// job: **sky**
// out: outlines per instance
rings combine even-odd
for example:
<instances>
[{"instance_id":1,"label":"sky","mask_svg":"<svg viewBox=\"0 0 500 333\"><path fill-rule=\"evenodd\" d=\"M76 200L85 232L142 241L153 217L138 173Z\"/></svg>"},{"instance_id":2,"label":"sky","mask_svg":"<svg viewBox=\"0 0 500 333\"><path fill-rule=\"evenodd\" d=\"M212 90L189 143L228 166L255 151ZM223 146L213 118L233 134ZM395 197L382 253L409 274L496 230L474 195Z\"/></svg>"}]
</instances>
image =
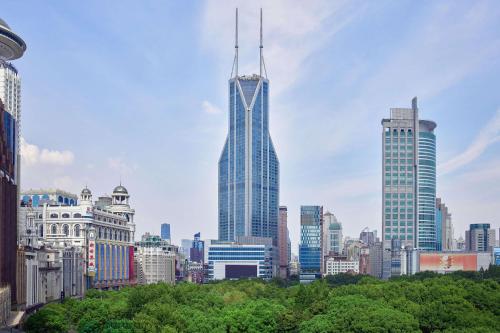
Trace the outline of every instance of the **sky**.
<instances>
[{"instance_id":1,"label":"sky","mask_svg":"<svg viewBox=\"0 0 500 333\"><path fill-rule=\"evenodd\" d=\"M411 98L418 96L420 117L437 122L438 194L451 210L456 237L463 235L469 223L491 223L494 228L500 228L500 3L496 1L284 1L70 1L2 0L1 17L24 39L28 47L24 57L14 62L22 77L22 189L57 187L77 194L87 185L95 196L109 194L121 182L129 191L136 212L137 236L147 231L159 234L161 223L170 223L175 244L199 231L204 239L217 238L217 163L227 134L228 110L228 83L234 55L234 9L239 8L240 73L258 73L259 7L264 7L264 55L270 86L270 129L280 162L280 204L288 206L288 222L294 253L300 236L300 205L322 205L342 222L345 235L356 237L364 227L381 231L381 119L389 117L391 107L411 107Z\"/></svg>"}]
</instances>

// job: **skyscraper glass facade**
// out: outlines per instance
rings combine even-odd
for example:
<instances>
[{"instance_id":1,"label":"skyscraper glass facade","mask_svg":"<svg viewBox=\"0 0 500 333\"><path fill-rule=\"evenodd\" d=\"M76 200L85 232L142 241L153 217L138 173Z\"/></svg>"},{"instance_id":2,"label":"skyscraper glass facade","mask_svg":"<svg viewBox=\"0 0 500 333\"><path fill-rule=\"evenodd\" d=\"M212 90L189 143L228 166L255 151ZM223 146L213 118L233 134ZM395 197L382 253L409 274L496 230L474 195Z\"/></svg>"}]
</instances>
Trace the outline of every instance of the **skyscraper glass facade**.
<instances>
[{"instance_id":1,"label":"skyscraper glass facade","mask_svg":"<svg viewBox=\"0 0 500 333\"><path fill-rule=\"evenodd\" d=\"M424 120L419 120L416 97L412 101L412 108L391 108L391 119L382 119L383 134L383 214L382 237L385 249L391 248L391 239L399 239L402 246L411 246L426 250L435 250L436 242L435 210L436 190L436 138L433 132L436 126L435 122Z\"/></svg>"},{"instance_id":2,"label":"skyscraper glass facade","mask_svg":"<svg viewBox=\"0 0 500 333\"><path fill-rule=\"evenodd\" d=\"M250 76L236 76L229 81L229 130L223 150L219 160L219 240L228 241L234 241L239 236L271 237L276 245L278 229L279 185L279 162L269 132L269 107L268 103L269 83L266 78L256 75Z\"/></svg>"},{"instance_id":3,"label":"skyscraper glass facade","mask_svg":"<svg viewBox=\"0 0 500 333\"><path fill-rule=\"evenodd\" d=\"M435 219L436 215L436 138L434 131L436 125L433 121L419 120L418 154L418 241L417 245L420 250L436 250L436 223Z\"/></svg>"},{"instance_id":4,"label":"skyscraper glass facade","mask_svg":"<svg viewBox=\"0 0 500 333\"><path fill-rule=\"evenodd\" d=\"M321 271L322 237L323 211L323 206L301 206L301 237L299 247L299 260L301 273L318 273Z\"/></svg>"},{"instance_id":5,"label":"skyscraper glass facade","mask_svg":"<svg viewBox=\"0 0 500 333\"><path fill-rule=\"evenodd\" d=\"M170 226L171 225L167 223L163 223L162 225L161 223L161 239L166 240L171 240Z\"/></svg>"},{"instance_id":6,"label":"skyscraper glass facade","mask_svg":"<svg viewBox=\"0 0 500 333\"><path fill-rule=\"evenodd\" d=\"M414 247L416 219L416 174L417 162L415 157L416 147L415 129L418 125L418 111L415 104L412 109L398 108L391 109L391 119L382 119L383 133L383 217L382 236L384 249L391 249L391 239L399 239L403 245L410 245Z\"/></svg>"}]
</instances>

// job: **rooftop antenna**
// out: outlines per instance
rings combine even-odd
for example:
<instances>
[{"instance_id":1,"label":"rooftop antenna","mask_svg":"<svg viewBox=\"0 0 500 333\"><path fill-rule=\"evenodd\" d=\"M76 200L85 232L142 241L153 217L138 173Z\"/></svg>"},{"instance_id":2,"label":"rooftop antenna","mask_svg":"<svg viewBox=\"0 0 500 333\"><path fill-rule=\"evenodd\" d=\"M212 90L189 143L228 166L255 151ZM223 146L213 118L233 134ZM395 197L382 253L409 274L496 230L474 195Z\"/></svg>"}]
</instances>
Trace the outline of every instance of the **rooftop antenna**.
<instances>
[{"instance_id":1,"label":"rooftop antenna","mask_svg":"<svg viewBox=\"0 0 500 333\"><path fill-rule=\"evenodd\" d=\"M259 45L260 53L260 75L262 78L263 70L264 68L264 73L267 79L267 72L263 56L263 12L261 7L260 9L260 47Z\"/></svg>"},{"instance_id":2,"label":"rooftop antenna","mask_svg":"<svg viewBox=\"0 0 500 333\"><path fill-rule=\"evenodd\" d=\"M262 15L262 8L260 8L260 47L259 45L260 53L260 75L262 78L263 55L263 41L262 20L263 22Z\"/></svg>"},{"instance_id":3,"label":"rooftop antenna","mask_svg":"<svg viewBox=\"0 0 500 333\"><path fill-rule=\"evenodd\" d=\"M235 74L234 77L237 77L238 75L238 31L238 8L236 8L236 12L235 31L235 56L233 64L233 68L231 73L231 77L233 77L233 73Z\"/></svg>"}]
</instances>

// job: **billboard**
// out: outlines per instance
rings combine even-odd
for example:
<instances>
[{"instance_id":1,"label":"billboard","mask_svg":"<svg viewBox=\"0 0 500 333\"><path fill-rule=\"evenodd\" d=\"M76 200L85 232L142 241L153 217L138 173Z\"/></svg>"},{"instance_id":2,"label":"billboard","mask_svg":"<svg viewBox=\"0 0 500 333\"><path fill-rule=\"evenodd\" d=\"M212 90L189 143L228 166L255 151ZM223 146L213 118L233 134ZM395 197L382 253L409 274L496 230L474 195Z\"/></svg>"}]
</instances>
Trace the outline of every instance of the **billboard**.
<instances>
[{"instance_id":1,"label":"billboard","mask_svg":"<svg viewBox=\"0 0 500 333\"><path fill-rule=\"evenodd\" d=\"M460 270L465 271L477 271L477 253L420 253L420 271L432 271L440 273L444 273L456 271Z\"/></svg>"},{"instance_id":2,"label":"billboard","mask_svg":"<svg viewBox=\"0 0 500 333\"><path fill-rule=\"evenodd\" d=\"M226 265L225 268L225 278L230 279L249 278L253 277L257 277L257 265Z\"/></svg>"}]
</instances>

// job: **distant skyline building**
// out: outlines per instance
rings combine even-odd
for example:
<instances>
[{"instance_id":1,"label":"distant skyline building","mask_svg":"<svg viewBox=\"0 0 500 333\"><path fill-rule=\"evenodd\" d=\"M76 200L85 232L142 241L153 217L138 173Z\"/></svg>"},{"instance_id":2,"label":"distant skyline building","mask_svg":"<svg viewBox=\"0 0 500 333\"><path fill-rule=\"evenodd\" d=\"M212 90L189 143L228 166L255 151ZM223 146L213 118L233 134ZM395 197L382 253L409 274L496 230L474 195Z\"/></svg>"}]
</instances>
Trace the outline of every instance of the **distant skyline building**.
<instances>
[{"instance_id":1,"label":"distant skyline building","mask_svg":"<svg viewBox=\"0 0 500 333\"><path fill-rule=\"evenodd\" d=\"M162 223L161 226L161 237L164 241L165 240L171 241L171 233L170 224L168 223Z\"/></svg>"},{"instance_id":2,"label":"distant skyline building","mask_svg":"<svg viewBox=\"0 0 500 333\"><path fill-rule=\"evenodd\" d=\"M271 237L277 246L278 234L279 176L279 161L269 131L269 83L264 65L262 39L262 11L261 15L260 64L260 73L247 76L238 74L238 14L236 11L236 31L235 54L233 69L229 83L229 115L228 134L218 164L218 199L219 241L233 241L239 236Z\"/></svg>"},{"instance_id":3,"label":"distant skyline building","mask_svg":"<svg viewBox=\"0 0 500 333\"><path fill-rule=\"evenodd\" d=\"M288 267L290 259L289 256L289 237L287 224L287 220L288 214L286 206L280 206L279 209L278 239L279 264L279 276L282 278L287 278L289 272Z\"/></svg>"},{"instance_id":4,"label":"distant skyline building","mask_svg":"<svg viewBox=\"0 0 500 333\"><path fill-rule=\"evenodd\" d=\"M190 249L190 261L194 262L203 263L204 257L204 241L201 240L201 235L199 231L198 233L194 234L192 245Z\"/></svg>"},{"instance_id":5,"label":"distant skyline building","mask_svg":"<svg viewBox=\"0 0 500 333\"><path fill-rule=\"evenodd\" d=\"M318 274L322 272L322 239L323 217L323 206L301 206L300 211L300 227L301 233L299 249L300 274Z\"/></svg>"},{"instance_id":6,"label":"distant skyline building","mask_svg":"<svg viewBox=\"0 0 500 333\"><path fill-rule=\"evenodd\" d=\"M171 245L169 241L164 239L157 235L151 235L147 233L141 237L141 241L135 242L134 249L134 267L137 277L137 284L148 284L162 282L173 284L175 284L175 260L177 249L175 246Z\"/></svg>"},{"instance_id":7,"label":"distant skyline building","mask_svg":"<svg viewBox=\"0 0 500 333\"><path fill-rule=\"evenodd\" d=\"M436 138L434 132L436 125L433 121L419 120L416 96L412 101L412 108L391 108L391 118L382 120L383 160L382 168L383 172L382 229L382 239L385 249L391 249L391 239L399 239L403 247L410 246L424 250L434 250L436 246L435 204L436 190Z\"/></svg>"},{"instance_id":8,"label":"distant skyline building","mask_svg":"<svg viewBox=\"0 0 500 333\"><path fill-rule=\"evenodd\" d=\"M490 229L490 223L483 223L481 224L470 224L469 230L466 230L466 237L465 242L467 251L480 252L491 252L496 245L496 233L495 229Z\"/></svg>"},{"instance_id":9,"label":"distant skyline building","mask_svg":"<svg viewBox=\"0 0 500 333\"><path fill-rule=\"evenodd\" d=\"M332 255L338 255L342 254L343 248L343 242L342 225L337 219L334 214L327 211L324 215L323 232L323 256Z\"/></svg>"},{"instance_id":10,"label":"distant skyline building","mask_svg":"<svg viewBox=\"0 0 500 333\"><path fill-rule=\"evenodd\" d=\"M372 246L377 240L377 232L376 230L370 231L371 230L367 227L361 231L359 238L359 240L368 246Z\"/></svg>"},{"instance_id":11,"label":"distant skyline building","mask_svg":"<svg viewBox=\"0 0 500 333\"><path fill-rule=\"evenodd\" d=\"M192 244L192 240L188 239L181 239L181 245L179 249L179 253L183 255L185 260L186 259L189 260L190 258L190 251Z\"/></svg>"},{"instance_id":12,"label":"distant skyline building","mask_svg":"<svg viewBox=\"0 0 500 333\"><path fill-rule=\"evenodd\" d=\"M436 251L449 251L453 250L453 240L454 242L453 228L451 214L448 209L448 208L442 200L441 198L436 198Z\"/></svg>"}]
</instances>

